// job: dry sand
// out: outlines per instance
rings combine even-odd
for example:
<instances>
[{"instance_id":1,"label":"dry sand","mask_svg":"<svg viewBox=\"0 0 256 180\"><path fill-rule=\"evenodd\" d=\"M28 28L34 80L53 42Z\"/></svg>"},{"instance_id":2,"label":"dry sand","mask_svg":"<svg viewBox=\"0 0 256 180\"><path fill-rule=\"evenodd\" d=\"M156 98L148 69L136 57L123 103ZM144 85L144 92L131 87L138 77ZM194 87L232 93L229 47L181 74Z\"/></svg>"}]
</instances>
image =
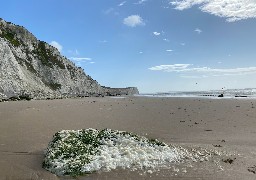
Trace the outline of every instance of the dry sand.
<instances>
[{"instance_id":1,"label":"dry sand","mask_svg":"<svg viewBox=\"0 0 256 180\"><path fill-rule=\"evenodd\" d=\"M95 128L99 129L108 128L133 132L144 136L155 138L170 144L180 145L184 147L201 147L229 152L229 156L200 163L194 163L189 167L183 164L175 165L171 169L161 170L152 174L140 172L134 172L127 170L116 170L109 172L100 172L77 178L81 179L197 179L256 179L256 174L254 174L256 162L256 99L217 99L195 98L158 98L136 97L128 97L126 98L93 98L73 99L42 101L30 101L6 102L0 103L0 179L20 180L27 179L73 179L71 178L61 178L54 175L41 168L43 157L43 152L55 132L64 129L72 129Z\"/></svg>"}]
</instances>

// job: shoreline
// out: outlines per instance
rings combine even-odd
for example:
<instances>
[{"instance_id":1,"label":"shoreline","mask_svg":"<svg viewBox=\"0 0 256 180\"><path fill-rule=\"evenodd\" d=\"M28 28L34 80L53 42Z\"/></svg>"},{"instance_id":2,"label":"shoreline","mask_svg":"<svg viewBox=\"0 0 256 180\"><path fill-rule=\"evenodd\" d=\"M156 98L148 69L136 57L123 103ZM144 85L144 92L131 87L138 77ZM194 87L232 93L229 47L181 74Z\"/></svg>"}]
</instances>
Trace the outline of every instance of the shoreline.
<instances>
[{"instance_id":1,"label":"shoreline","mask_svg":"<svg viewBox=\"0 0 256 180\"><path fill-rule=\"evenodd\" d=\"M166 143L171 144L180 145L186 147L203 147L230 152L237 155L231 156L234 162L230 163L220 162L224 170L218 170L211 161L200 164L195 164L184 173L174 171L175 168L182 170L182 166L174 164L172 169L166 170L160 170L160 172L151 174L144 174L141 172L132 172L128 170L116 170L109 172L101 172L78 178L79 179L95 179L100 178L117 179L120 177L126 176L131 179L143 179L147 178L156 179L163 178L184 179L189 177L193 178L212 179L233 179L237 178L244 179L255 179L256 175L248 170L256 164L256 155L253 150L255 150L256 126L255 122L256 114L254 106L256 103L256 99L222 99L194 98L155 98L131 96L123 98L110 97L98 98L92 97L86 98L66 99L31 101L14 101L6 103L0 103L0 179L61 179L43 169L42 170L43 153L54 134L61 129L74 130L90 128L101 129L108 128L136 133L151 138L156 138Z\"/></svg>"},{"instance_id":2,"label":"shoreline","mask_svg":"<svg viewBox=\"0 0 256 180\"><path fill-rule=\"evenodd\" d=\"M249 96L251 95L245 96L225 96L225 95L222 97L218 97L218 95L179 95L181 96L175 95L156 95L152 94L154 95L133 95L136 97L140 97L157 98L196 98L200 99L198 98L207 99L230 99L245 100L256 99L256 96Z\"/></svg>"},{"instance_id":3,"label":"shoreline","mask_svg":"<svg viewBox=\"0 0 256 180\"><path fill-rule=\"evenodd\" d=\"M37 101L48 100L70 99L74 99L93 98L120 98L130 98L135 97L144 98L142 97L149 98L188 98L217 99L230 99L245 100L256 99L256 95L234 95L214 94L198 94L196 95L192 94L174 95L166 93L162 94L144 94L124 95L107 95L95 94L90 96L88 95L72 95L66 96L68 95L62 96L43 96L39 98L37 97L32 98L28 95L16 95L3 98L0 97L0 102L20 101L29 101L33 100Z\"/></svg>"}]
</instances>

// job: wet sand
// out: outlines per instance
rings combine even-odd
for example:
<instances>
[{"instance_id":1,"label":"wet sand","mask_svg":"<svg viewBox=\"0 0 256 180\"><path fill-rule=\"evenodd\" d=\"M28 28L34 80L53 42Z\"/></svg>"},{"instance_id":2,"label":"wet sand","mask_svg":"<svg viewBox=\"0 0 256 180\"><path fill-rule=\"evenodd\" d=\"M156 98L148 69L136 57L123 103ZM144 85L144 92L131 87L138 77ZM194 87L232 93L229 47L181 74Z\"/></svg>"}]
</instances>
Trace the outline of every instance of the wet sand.
<instances>
[{"instance_id":1,"label":"wet sand","mask_svg":"<svg viewBox=\"0 0 256 180\"><path fill-rule=\"evenodd\" d=\"M180 145L184 147L204 147L210 149L216 149L221 151L230 153L229 157L225 157L219 161L217 167L215 161L200 162L192 164L192 167L186 167L186 172L181 172L185 165L173 165L173 168L159 171L152 174L140 172L134 172L127 170L116 170L109 172L100 172L77 178L82 180L89 179L256 179L256 136L256 99L218 99L196 98L155 98L143 97L107 98L91 98L58 100L5 102L0 103L0 179L8 179L12 180L21 179L73 179L66 177L58 177L41 168L43 159L43 152L46 148L54 133L63 129L77 129L92 128L101 129L108 128L133 132L142 135L152 138L156 138L169 144Z\"/></svg>"}]
</instances>

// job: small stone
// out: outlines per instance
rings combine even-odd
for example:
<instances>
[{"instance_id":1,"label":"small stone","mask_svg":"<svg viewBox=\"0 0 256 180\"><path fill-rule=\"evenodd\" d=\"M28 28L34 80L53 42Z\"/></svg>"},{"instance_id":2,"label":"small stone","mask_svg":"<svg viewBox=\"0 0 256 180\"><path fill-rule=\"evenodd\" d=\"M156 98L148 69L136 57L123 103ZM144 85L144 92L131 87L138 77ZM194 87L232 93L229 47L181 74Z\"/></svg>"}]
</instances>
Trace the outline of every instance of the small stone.
<instances>
[{"instance_id":1,"label":"small stone","mask_svg":"<svg viewBox=\"0 0 256 180\"><path fill-rule=\"evenodd\" d=\"M154 172L152 170L148 170L147 173L152 174Z\"/></svg>"}]
</instances>

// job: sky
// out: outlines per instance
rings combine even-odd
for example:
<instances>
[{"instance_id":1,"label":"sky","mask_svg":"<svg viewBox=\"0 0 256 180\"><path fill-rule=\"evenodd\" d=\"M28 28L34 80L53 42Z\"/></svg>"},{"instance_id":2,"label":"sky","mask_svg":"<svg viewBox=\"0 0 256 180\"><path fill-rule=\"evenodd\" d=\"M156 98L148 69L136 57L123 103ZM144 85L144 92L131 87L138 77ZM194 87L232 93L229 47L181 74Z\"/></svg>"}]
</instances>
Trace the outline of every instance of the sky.
<instances>
[{"instance_id":1,"label":"sky","mask_svg":"<svg viewBox=\"0 0 256 180\"><path fill-rule=\"evenodd\" d=\"M39 39L46 42L59 49L62 55L68 58L78 66L83 68L87 74L104 86L117 87L125 87L136 86L141 93L149 93L175 91L187 91L228 89L235 88L256 88L256 0L125 0L46 0L42 1L28 0L0 0L1 4L0 17L15 24L24 26Z\"/></svg>"}]
</instances>

